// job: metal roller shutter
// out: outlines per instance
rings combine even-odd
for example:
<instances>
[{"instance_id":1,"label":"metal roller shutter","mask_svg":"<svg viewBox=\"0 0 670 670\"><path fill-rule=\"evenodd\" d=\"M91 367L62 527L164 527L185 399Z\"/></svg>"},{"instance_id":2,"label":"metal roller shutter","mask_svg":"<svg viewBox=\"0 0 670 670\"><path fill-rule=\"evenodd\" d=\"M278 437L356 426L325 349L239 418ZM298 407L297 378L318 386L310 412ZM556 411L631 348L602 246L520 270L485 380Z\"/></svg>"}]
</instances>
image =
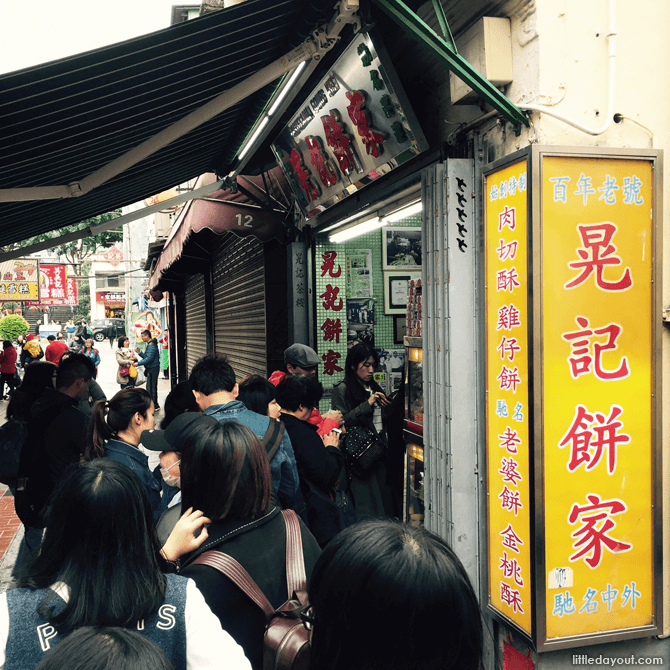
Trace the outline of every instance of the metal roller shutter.
<instances>
[{"instance_id":1,"label":"metal roller shutter","mask_svg":"<svg viewBox=\"0 0 670 670\"><path fill-rule=\"evenodd\" d=\"M204 275L199 274L190 278L186 285L185 292L186 348L186 361L187 373L188 375L198 359L207 354L206 335L206 318L205 285Z\"/></svg>"},{"instance_id":2,"label":"metal roller shutter","mask_svg":"<svg viewBox=\"0 0 670 670\"><path fill-rule=\"evenodd\" d=\"M254 237L241 238L233 234L227 234L214 254L213 263L214 341L216 353L225 353L236 374L238 381L251 374L267 375L267 364L264 252L262 243Z\"/></svg>"}]
</instances>

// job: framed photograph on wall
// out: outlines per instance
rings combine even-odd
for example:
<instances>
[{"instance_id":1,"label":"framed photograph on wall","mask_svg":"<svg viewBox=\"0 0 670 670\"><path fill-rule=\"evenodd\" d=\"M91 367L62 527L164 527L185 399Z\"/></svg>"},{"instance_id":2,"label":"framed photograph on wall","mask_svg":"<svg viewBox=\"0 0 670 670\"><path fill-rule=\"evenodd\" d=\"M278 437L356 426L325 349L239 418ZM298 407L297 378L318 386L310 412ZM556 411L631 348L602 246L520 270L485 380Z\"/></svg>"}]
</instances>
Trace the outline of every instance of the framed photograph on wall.
<instances>
[{"instance_id":1,"label":"framed photograph on wall","mask_svg":"<svg viewBox=\"0 0 670 670\"><path fill-rule=\"evenodd\" d=\"M421 227L386 226L382 228L382 238L383 270L420 270L422 266L422 250Z\"/></svg>"},{"instance_id":2,"label":"framed photograph on wall","mask_svg":"<svg viewBox=\"0 0 670 670\"><path fill-rule=\"evenodd\" d=\"M397 271L393 272L384 272L384 310L385 314L397 314L402 315L406 314L409 290L409 281L421 278L421 272L402 272Z\"/></svg>"}]
</instances>

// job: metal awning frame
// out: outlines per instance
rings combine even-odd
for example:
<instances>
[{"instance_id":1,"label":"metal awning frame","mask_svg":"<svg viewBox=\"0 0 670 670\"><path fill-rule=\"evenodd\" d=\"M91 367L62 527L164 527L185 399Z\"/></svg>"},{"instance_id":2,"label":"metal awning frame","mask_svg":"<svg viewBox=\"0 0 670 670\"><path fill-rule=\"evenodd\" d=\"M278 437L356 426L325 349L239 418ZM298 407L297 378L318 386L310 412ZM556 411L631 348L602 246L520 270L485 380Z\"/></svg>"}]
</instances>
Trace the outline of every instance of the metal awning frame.
<instances>
[{"instance_id":1,"label":"metal awning frame","mask_svg":"<svg viewBox=\"0 0 670 670\"><path fill-rule=\"evenodd\" d=\"M107 222L62 235L45 241L0 254L0 262L24 256L83 238L92 237L96 235L143 218L175 205L183 203L211 193L224 187L224 180L216 182L182 194L170 199L135 211L118 217Z\"/></svg>"},{"instance_id":2,"label":"metal awning frame","mask_svg":"<svg viewBox=\"0 0 670 670\"><path fill-rule=\"evenodd\" d=\"M312 60L316 62L336 44L344 27L350 23L359 24L355 13L358 8L358 0L340 0L329 23L319 28L303 43L241 82L220 94L207 103L79 181L64 185L27 187L0 189L0 202L28 201L80 197L107 182L214 117L237 104L255 92L279 79L305 61Z\"/></svg>"},{"instance_id":3,"label":"metal awning frame","mask_svg":"<svg viewBox=\"0 0 670 670\"><path fill-rule=\"evenodd\" d=\"M447 39L441 37L430 28L419 16L400 0L371 0L378 7L418 42L429 49L446 67L488 102L507 120L514 126L515 132L519 135L521 125L530 126L529 121L525 114L466 60L458 53L443 12L438 12L438 19Z\"/></svg>"}]
</instances>

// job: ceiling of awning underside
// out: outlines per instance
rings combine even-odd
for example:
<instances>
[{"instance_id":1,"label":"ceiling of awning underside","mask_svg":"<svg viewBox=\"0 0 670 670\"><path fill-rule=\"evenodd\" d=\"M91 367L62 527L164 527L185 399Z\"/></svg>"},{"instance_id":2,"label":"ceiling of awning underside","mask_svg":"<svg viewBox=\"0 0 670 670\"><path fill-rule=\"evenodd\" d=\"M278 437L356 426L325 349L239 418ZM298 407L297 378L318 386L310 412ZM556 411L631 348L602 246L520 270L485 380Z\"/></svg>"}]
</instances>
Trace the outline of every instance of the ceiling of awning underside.
<instances>
[{"instance_id":1,"label":"ceiling of awning underside","mask_svg":"<svg viewBox=\"0 0 670 670\"><path fill-rule=\"evenodd\" d=\"M142 37L72 57L0 76L0 189L67 184L78 181L149 138L286 53L332 16L336 0L247 0L240 4ZM80 198L0 203L0 247L128 205L208 172L227 174L233 166L236 151L272 94L273 84L197 128ZM428 72L436 67L441 78L447 74L413 41L365 1L361 0L361 15L379 29L405 87L422 110L421 92L412 88L433 89ZM443 4L455 37L484 14L501 15L502 0L446 0ZM431 1L405 0L408 5L439 32ZM303 100L300 92L278 125L285 121ZM261 166L271 160L266 142L256 162ZM337 56L337 49L325 60L322 67Z\"/></svg>"},{"instance_id":2,"label":"ceiling of awning underside","mask_svg":"<svg viewBox=\"0 0 670 670\"><path fill-rule=\"evenodd\" d=\"M62 60L0 76L0 189L67 184L80 180L178 120L303 42L313 29L332 15L334 0L248 0L243 3L152 34ZM141 200L208 171L225 169L224 156L229 161L272 92L272 84L80 198L0 203L0 246L31 237Z\"/></svg>"}]
</instances>

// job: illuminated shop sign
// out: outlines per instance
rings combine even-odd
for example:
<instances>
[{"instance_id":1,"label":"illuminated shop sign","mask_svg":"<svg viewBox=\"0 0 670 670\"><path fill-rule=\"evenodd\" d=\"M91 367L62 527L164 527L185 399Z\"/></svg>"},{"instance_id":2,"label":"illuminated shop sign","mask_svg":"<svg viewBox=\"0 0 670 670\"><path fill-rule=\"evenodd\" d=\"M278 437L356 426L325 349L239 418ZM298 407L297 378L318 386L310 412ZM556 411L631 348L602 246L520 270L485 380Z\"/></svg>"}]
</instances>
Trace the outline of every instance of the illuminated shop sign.
<instances>
[{"instance_id":1,"label":"illuminated shop sign","mask_svg":"<svg viewBox=\"0 0 670 670\"><path fill-rule=\"evenodd\" d=\"M422 132L400 87L389 59L369 34L359 34L279 135L272 147L278 162L284 171L298 202L309 217L315 215L397 167L427 148Z\"/></svg>"},{"instance_id":2,"label":"illuminated shop sign","mask_svg":"<svg viewBox=\"0 0 670 670\"><path fill-rule=\"evenodd\" d=\"M535 146L522 154L522 160L509 158L484 173L487 286L487 410L489 605L501 619L530 637L541 651L658 634L661 624L661 524L659 287L660 281L660 226L654 200L661 187L655 153L607 149L571 150Z\"/></svg>"}]
</instances>

